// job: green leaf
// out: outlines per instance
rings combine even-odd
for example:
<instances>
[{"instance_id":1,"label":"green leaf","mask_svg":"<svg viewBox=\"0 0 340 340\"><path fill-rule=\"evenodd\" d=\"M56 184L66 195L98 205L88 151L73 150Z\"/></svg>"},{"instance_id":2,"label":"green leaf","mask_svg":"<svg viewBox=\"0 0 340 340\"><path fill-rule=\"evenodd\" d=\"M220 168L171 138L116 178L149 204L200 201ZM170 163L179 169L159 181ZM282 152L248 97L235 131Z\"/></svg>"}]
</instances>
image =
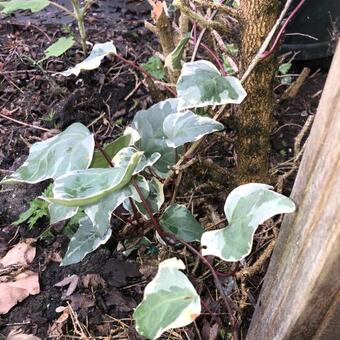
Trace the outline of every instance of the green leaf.
<instances>
[{"instance_id":1,"label":"green leaf","mask_svg":"<svg viewBox=\"0 0 340 340\"><path fill-rule=\"evenodd\" d=\"M135 145L140 139L141 138L139 132L137 130L130 126L128 126L124 131L124 135L129 135L131 136L131 140L129 145ZM136 105L135 106L136 108Z\"/></svg>"},{"instance_id":2,"label":"green leaf","mask_svg":"<svg viewBox=\"0 0 340 340\"><path fill-rule=\"evenodd\" d=\"M141 64L141 67L146 71L150 73L151 75L160 80L163 80L165 75L165 73L162 61L161 60L158 56L153 56L149 58L147 63L145 63Z\"/></svg>"},{"instance_id":3,"label":"green leaf","mask_svg":"<svg viewBox=\"0 0 340 340\"><path fill-rule=\"evenodd\" d=\"M133 147L127 147L123 149L122 149L117 153L113 159L113 162L116 167L125 168L127 165L133 154L137 153L138 151ZM161 155L157 152L151 155L147 159L143 154L141 157L140 161L135 169L133 175L137 174L142 171L146 168L153 165L153 164L157 162Z\"/></svg>"},{"instance_id":4,"label":"green leaf","mask_svg":"<svg viewBox=\"0 0 340 340\"><path fill-rule=\"evenodd\" d=\"M36 12L40 11L49 5L51 3L47 0L12 0L8 1L1 1L0 4L0 8L2 8L1 12L7 15L8 15L18 10L31 10L32 12Z\"/></svg>"},{"instance_id":5,"label":"green leaf","mask_svg":"<svg viewBox=\"0 0 340 340\"><path fill-rule=\"evenodd\" d=\"M30 202L30 206L28 210L27 210L21 214L20 213L19 219L12 223L14 225L18 225L27 222L29 226L29 230L33 228L37 222L41 218L49 215L48 204L47 202L38 198L35 198L34 200ZM47 196L51 196L52 194L52 184L51 184L43 191L43 195Z\"/></svg>"},{"instance_id":6,"label":"green leaf","mask_svg":"<svg viewBox=\"0 0 340 340\"><path fill-rule=\"evenodd\" d=\"M47 202L37 198L30 202L30 206L29 209L24 212L20 214L19 219L12 223L12 224L17 226L18 225L23 223L26 222L28 223L29 229L32 229L40 218L47 216L48 216L48 211Z\"/></svg>"},{"instance_id":7,"label":"green leaf","mask_svg":"<svg viewBox=\"0 0 340 340\"><path fill-rule=\"evenodd\" d=\"M68 50L74 45L75 41L72 35L68 37L63 37L59 38L56 42L49 46L44 52L44 57L38 62L41 62L51 57L58 57L64 53Z\"/></svg>"},{"instance_id":8,"label":"green leaf","mask_svg":"<svg viewBox=\"0 0 340 340\"><path fill-rule=\"evenodd\" d=\"M222 56L223 60L223 64L226 74L231 75L235 74L237 69L235 62L234 62L230 56L223 54Z\"/></svg>"},{"instance_id":9,"label":"green leaf","mask_svg":"<svg viewBox=\"0 0 340 340\"><path fill-rule=\"evenodd\" d=\"M71 171L81 169L86 169L90 164L92 158L94 147L94 141L93 136L87 128L80 123L74 123L63 132L53 137L41 142L36 143L31 147L29 155L27 159L19 169L14 173L4 178L0 183L13 183L17 182L36 183L51 178L56 178Z\"/></svg>"},{"instance_id":10,"label":"green leaf","mask_svg":"<svg viewBox=\"0 0 340 340\"><path fill-rule=\"evenodd\" d=\"M131 139L132 139L132 135L130 134L126 134L119 137L110 143L104 146L104 150L106 154L110 157L111 160L120 150L130 145ZM101 152L96 150L94 153L90 168L106 168L110 167L110 166L105 158Z\"/></svg>"},{"instance_id":11,"label":"green leaf","mask_svg":"<svg viewBox=\"0 0 340 340\"><path fill-rule=\"evenodd\" d=\"M43 198L50 202L68 206L81 206L93 204L111 193L119 190L129 183L135 169L139 162L142 155L141 151L133 154L130 161L126 168L95 169L79 170L70 172L56 179L53 186L53 198Z\"/></svg>"},{"instance_id":12,"label":"green leaf","mask_svg":"<svg viewBox=\"0 0 340 340\"><path fill-rule=\"evenodd\" d=\"M183 205L176 204L172 204L165 210L159 222L163 230L173 234L177 237L187 242L191 242L200 239L203 232L204 231L201 225L194 217L190 211Z\"/></svg>"},{"instance_id":13,"label":"green leaf","mask_svg":"<svg viewBox=\"0 0 340 340\"><path fill-rule=\"evenodd\" d=\"M86 217L82 219L81 218L79 227L77 231L73 236L70 241L68 249L65 255L61 264L64 266L80 262L88 253L97 249L100 245L104 244L108 241L111 236L112 232L109 227L104 234L98 232L98 230L94 227L90 218Z\"/></svg>"},{"instance_id":14,"label":"green leaf","mask_svg":"<svg viewBox=\"0 0 340 340\"><path fill-rule=\"evenodd\" d=\"M287 85L291 84L293 80L292 76L285 76L280 78L280 83L282 84Z\"/></svg>"},{"instance_id":15,"label":"green leaf","mask_svg":"<svg viewBox=\"0 0 340 340\"><path fill-rule=\"evenodd\" d=\"M111 54L117 54L116 48L111 41L104 43L96 43L93 48L89 56L83 61L72 68L60 73L65 76L69 76L73 74L77 77L81 71L86 70L91 70L95 69L99 67L103 58Z\"/></svg>"},{"instance_id":16,"label":"green leaf","mask_svg":"<svg viewBox=\"0 0 340 340\"><path fill-rule=\"evenodd\" d=\"M176 152L180 153L181 150L176 150L172 148L168 147L163 129L163 122L168 115L178 112L177 107L177 99L171 98L156 104L145 110L138 111L135 116L132 125L133 128L139 132L140 140L136 143L137 147L144 151L146 157L150 157L153 153L157 152L161 154L161 158L154 164L154 167L157 171L158 175L165 177L169 171L171 166L176 163Z\"/></svg>"},{"instance_id":17,"label":"green leaf","mask_svg":"<svg viewBox=\"0 0 340 340\"><path fill-rule=\"evenodd\" d=\"M66 206L54 203L49 203L48 206L48 210L50 218L50 224L54 224L59 222L73 217L78 211L79 206L73 206L75 207L70 206Z\"/></svg>"},{"instance_id":18,"label":"green leaf","mask_svg":"<svg viewBox=\"0 0 340 340\"><path fill-rule=\"evenodd\" d=\"M130 197L134 199L135 201L140 202L140 198L133 185L132 184L128 184L118 191L112 193L108 195L103 199L96 203L88 206L85 206L84 210L87 215L91 220L94 226L100 234L104 234L110 225L110 219L112 212L128 198ZM149 191L149 187L147 182L144 177L140 176L136 176L136 182L143 192Z\"/></svg>"},{"instance_id":19,"label":"green leaf","mask_svg":"<svg viewBox=\"0 0 340 340\"><path fill-rule=\"evenodd\" d=\"M51 225L67 219L71 218L78 213L79 207L69 207L61 205L54 203L50 203L45 201L45 204L48 204L48 212L50 219L50 223ZM52 197L53 195L53 184L51 183L47 189L49 190L44 191L42 195L46 197Z\"/></svg>"},{"instance_id":20,"label":"green leaf","mask_svg":"<svg viewBox=\"0 0 340 340\"><path fill-rule=\"evenodd\" d=\"M182 71L177 83L177 93L179 101L178 108L183 109L197 107L202 107L210 105L239 104L242 102L246 95L246 93L238 79L230 76L223 77L215 66L211 62L204 60L185 63L183 66Z\"/></svg>"},{"instance_id":21,"label":"green leaf","mask_svg":"<svg viewBox=\"0 0 340 340\"><path fill-rule=\"evenodd\" d=\"M69 220L64 227L62 232L67 238L71 239L78 229L79 228L80 220L87 216L86 215L82 209L78 209L77 213L69 219Z\"/></svg>"},{"instance_id":22,"label":"green leaf","mask_svg":"<svg viewBox=\"0 0 340 340\"><path fill-rule=\"evenodd\" d=\"M174 328L183 327L194 321L201 311L200 298L192 284L188 279L179 269L185 269L184 263L176 258L172 258L161 262L156 276L145 288L143 301L137 307L133 315L136 322L136 328L139 333L148 339L156 339L163 333L168 330Z\"/></svg>"},{"instance_id":23,"label":"green leaf","mask_svg":"<svg viewBox=\"0 0 340 340\"><path fill-rule=\"evenodd\" d=\"M148 188L147 195L144 195L151 209L151 210L154 214L158 213L165 200L163 188L163 185L157 178L153 177L148 183ZM138 202L134 202L137 209L143 216L146 220L150 219L149 215L142 204L141 205L140 200ZM133 212L132 208L129 201L125 201L124 206L128 211Z\"/></svg>"},{"instance_id":24,"label":"green leaf","mask_svg":"<svg viewBox=\"0 0 340 340\"><path fill-rule=\"evenodd\" d=\"M148 238L144 236L145 237L134 239L128 239L124 240L118 244L117 249L117 251L122 252L123 255L127 257L131 255L132 252L139 249L143 246L148 247L152 247L152 243Z\"/></svg>"},{"instance_id":25,"label":"green leaf","mask_svg":"<svg viewBox=\"0 0 340 340\"><path fill-rule=\"evenodd\" d=\"M232 43L228 44L225 45L225 46L228 53L229 53L233 56L237 56L239 52L239 50L236 44Z\"/></svg>"},{"instance_id":26,"label":"green leaf","mask_svg":"<svg viewBox=\"0 0 340 340\"><path fill-rule=\"evenodd\" d=\"M185 50L186 45L190 39L190 33L186 33L179 42L176 47L166 58L165 62L165 66L171 69L172 70L181 70L182 68L182 57Z\"/></svg>"},{"instance_id":27,"label":"green leaf","mask_svg":"<svg viewBox=\"0 0 340 340\"><path fill-rule=\"evenodd\" d=\"M197 141L205 135L217 131L224 129L224 125L208 117L204 117L197 115L190 111L185 111L172 114L167 116L163 123L163 130L167 138L167 146L175 148L189 142Z\"/></svg>"},{"instance_id":28,"label":"green leaf","mask_svg":"<svg viewBox=\"0 0 340 340\"><path fill-rule=\"evenodd\" d=\"M293 201L286 197L270 190L272 187L266 184L250 183L238 187L231 192L227 198L224 209L229 223L228 227L212 231L204 232L201 239L201 244L204 248L202 250L202 255L213 255L227 261L238 261L244 258L250 253L252 246L254 234L259 225L275 215L285 213L292 213L295 209L295 205Z\"/></svg>"},{"instance_id":29,"label":"green leaf","mask_svg":"<svg viewBox=\"0 0 340 340\"><path fill-rule=\"evenodd\" d=\"M284 75L288 73L292 66L292 63L290 62L286 63L284 63L279 66L279 72Z\"/></svg>"},{"instance_id":30,"label":"green leaf","mask_svg":"<svg viewBox=\"0 0 340 340\"><path fill-rule=\"evenodd\" d=\"M118 191L111 193L95 204L84 207L85 212L88 217L80 221L80 224L78 230L71 239L68 248L67 252L63 260L62 264L67 265L81 261L87 254L95 250L107 241L111 234L110 223L111 214L126 198L130 197L139 202L139 195L131 184L128 184ZM148 185L144 177L140 176L136 176L136 180L139 186L143 191L148 189Z\"/></svg>"}]
</instances>

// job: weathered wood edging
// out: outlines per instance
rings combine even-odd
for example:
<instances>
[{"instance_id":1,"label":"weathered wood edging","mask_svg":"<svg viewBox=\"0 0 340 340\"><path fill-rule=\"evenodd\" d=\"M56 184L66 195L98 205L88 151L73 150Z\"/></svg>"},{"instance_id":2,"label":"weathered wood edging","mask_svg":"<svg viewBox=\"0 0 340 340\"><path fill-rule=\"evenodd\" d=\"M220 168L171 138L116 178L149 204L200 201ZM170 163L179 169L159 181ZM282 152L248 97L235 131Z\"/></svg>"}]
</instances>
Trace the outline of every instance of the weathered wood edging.
<instances>
[{"instance_id":1,"label":"weathered wood edging","mask_svg":"<svg viewBox=\"0 0 340 340\"><path fill-rule=\"evenodd\" d=\"M246 340L317 339L330 340L340 338L340 44L339 42L319 105L294 186L291 198L296 202L298 209L296 213L285 216L280 233L249 330Z\"/></svg>"}]
</instances>

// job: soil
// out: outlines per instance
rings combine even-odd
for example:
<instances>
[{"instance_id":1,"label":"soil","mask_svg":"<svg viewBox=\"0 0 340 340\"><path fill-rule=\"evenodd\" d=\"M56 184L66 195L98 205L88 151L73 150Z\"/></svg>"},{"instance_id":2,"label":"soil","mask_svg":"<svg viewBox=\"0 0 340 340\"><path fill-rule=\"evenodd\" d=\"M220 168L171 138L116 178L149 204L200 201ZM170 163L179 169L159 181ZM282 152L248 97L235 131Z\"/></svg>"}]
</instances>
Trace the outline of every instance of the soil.
<instances>
[{"instance_id":1,"label":"soil","mask_svg":"<svg viewBox=\"0 0 340 340\"><path fill-rule=\"evenodd\" d=\"M88 126L95 134L97 142L102 144L116 137L139 109L149 107L153 100L144 85L135 87L142 77L132 69L112 58L107 58L99 69L82 74L77 78L54 77L53 73L63 70L81 60L83 56L79 48L72 48L64 57L52 58L46 63L45 74L33 66L31 59L39 60L49 43L66 32L75 30L75 24L56 8L33 14L23 12L0 20L0 113L12 119L31 124L27 126L0 116L0 172L1 178L18 167L26 158L31 144L52 136L56 129L63 129L77 120ZM41 292L24 300L0 318L0 336L6 337L11 330L19 328L28 334L33 334L43 339L72 337L97 339L110 336L114 339L142 339L134 329L131 314L141 299L144 286L153 275L161 258L171 256L171 250L163 248L155 242L152 247L142 248L127 258L120 252L115 250L116 241L110 242L85 258L81 263L65 267L60 266L60 259L67 249L68 238L63 231L64 223L49 229L48 239L40 237L49 226L47 219L43 219L31 230L24 224L17 228L11 224L26 209L33 198L40 194L48 183L37 185L20 185L0 187L0 258L7 249L22 239L36 238L37 254L29 269L39 273ZM144 2L119 0L115 1L101 0L95 2L86 20L89 41L94 42L112 41L127 59L142 63L158 49L158 43L154 36L144 28L143 21L149 17L149 7ZM326 70L314 70L295 99L278 104L275 114L277 124L272 135L271 163L276 175L281 175L288 171L285 165L294 155L294 143L308 116L315 114L326 76ZM206 181L206 173L201 164L192 171L198 173L197 182L192 183L193 172L185 174L183 189L178 194L178 202L188 203L191 196L202 223L207 222L204 216L214 209L221 213L230 185L227 178L214 182L214 170L220 178L218 171L210 168L209 181ZM220 303L214 300L214 285L210 277L203 282L197 279L206 269L200 267L194 275L188 274L202 297L203 313L197 323L170 335L170 339L198 339L198 330L203 339L215 339L209 335L222 329L227 322ZM254 276L246 279L241 285L232 275L221 279L228 293L240 309L243 336L250 320L267 266L268 259ZM232 127L227 128L223 140L223 155L217 143L209 139L202 149L200 154L232 172L235 162L233 144L235 137ZM252 254L238 266L219 265L218 269L237 272L240 267L250 265L255 262L263 248L273 236L271 225L264 225L259 231ZM78 279L77 289L67 296L67 287L56 287L56 283L71 275L76 275ZM56 322L61 314L55 310L69 303L78 319L70 318L63 322ZM284 194L290 194L296 171L284 183ZM277 89L278 98L282 91L282 86ZM51 80L57 84L56 88L51 87ZM227 338L220 332L219 339ZM216 212L216 220L222 219ZM59 2L68 5L67 0Z\"/></svg>"}]
</instances>

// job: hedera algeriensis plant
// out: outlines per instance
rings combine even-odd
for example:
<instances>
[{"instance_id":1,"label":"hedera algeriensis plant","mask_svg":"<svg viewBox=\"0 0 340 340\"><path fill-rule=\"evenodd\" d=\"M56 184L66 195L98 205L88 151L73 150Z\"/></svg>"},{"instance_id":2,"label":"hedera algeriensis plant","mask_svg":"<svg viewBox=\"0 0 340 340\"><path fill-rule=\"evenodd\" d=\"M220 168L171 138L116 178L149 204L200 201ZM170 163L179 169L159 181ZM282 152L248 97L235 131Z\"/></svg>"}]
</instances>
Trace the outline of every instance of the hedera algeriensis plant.
<instances>
[{"instance_id":1,"label":"hedera algeriensis plant","mask_svg":"<svg viewBox=\"0 0 340 340\"><path fill-rule=\"evenodd\" d=\"M60 9L66 14L74 18L77 22L82 48L85 56L87 53L85 22L85 16L93 0L85 0L82 2L79 0L69 0L73 10L73 12L64 6L57 2L49 0L6 0L4 1L0 1L0 12L6 15L9 15L19 10L29 10L34 13L42 10L51 5L52 5ZM59 56L73 46L74 42L72 37L58 39L60 40L53 44L45 51L45 57L41 61L46 59L51 56Z\"/></svg>"},{"instance_id":2,"label":"hedera algeriensis plant","mask_svg":"<svg viewBox=\"0 0 340 340\"><path fill-rule=\"evenodd\" d=\"M55 223L72 217L81 209L86 215L80 220L78 229L71 239L61 265L67 265L81 261L89 253L96 249L111 237L110 219L112 212L120 206L134 214L138 212L147 220L151 220L159 238L170 245L183 244L203 261L211 271L222 296L226 298L211 265L203 255L214 255L226 261L238 261L248 255L251 249L254 234L259 225L276 214L294 212L295 204L288 198L272 191L272 187L265 184L249 183L234 189L227 198L224 209L229 225L222 229L206 231L184 205L169 203L164 210L163 182L167 179L178 158L182 156L184 145L200 140L203 136L224 129L223 125L210 117L196 114L194 109L211 105L240 104L247 94L236 77L224 77L211 62L203 60L184 64L177 85L178 97L165 100L136 113L131 125L122 135L102 149L95 150L94 137L84 125L76 122L56 136L32 146L28 158L17 171L2 180L2 184L20 182L35 183L49 179L53 179L52 194L39 197L48 203L50 222ZM146 286L143 300L133 313L138 332L149 339L155 339L167 330L189 324L201 313L200 299L195 289L186 276L180 271L186 268L181 260L174 258L161 262L156 277ZM88 56L97 58L94 64L98 66L105 53L116 53L112 43L107 43L101 53ZM86 60L63 75L77 74L88 65ZM203 248L201 253L189 244L194 241L200 241Z\"/></svg>"}]
</instances>

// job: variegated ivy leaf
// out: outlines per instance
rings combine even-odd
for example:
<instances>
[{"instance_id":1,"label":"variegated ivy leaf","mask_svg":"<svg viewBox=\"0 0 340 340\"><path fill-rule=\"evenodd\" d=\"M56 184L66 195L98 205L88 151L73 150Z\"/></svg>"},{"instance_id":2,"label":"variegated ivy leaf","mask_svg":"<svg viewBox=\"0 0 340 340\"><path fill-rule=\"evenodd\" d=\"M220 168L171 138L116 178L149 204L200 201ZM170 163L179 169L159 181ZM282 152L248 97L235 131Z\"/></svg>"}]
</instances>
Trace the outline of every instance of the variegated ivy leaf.
<instances>
[{"instance_id":1,"label":"variegated ivy leaf","mask_svg":"<svg viewBox=\"0 0 340 340\"><path fill-rule=\"evenodd\" d=\"M129 183L136 167L141 159L142 153L137 151L131 158L130 161L125 168L95 169L80 170L70 172L56 179L53 186L53 197L44 197L47 201L67 206L81 206L93 204L111 193L119 190Z\"/></svg>"},{"instance_id":2,"label":"variegated ivy leaf","mask_svg":"<svg viewBox=\"0 0 340 340\"><path fill-rule=\"evenodd\" d=\"M132 139L132 135L130 134L126 134L119 137L110 143L104 146L104 150L107 155L109 156L110 160L122 149L130 145ZM108 163L108 162L100 151L95 151L93 157L90 167L91 168L107 168L111 166Z\"/></svg>"},{"instance_id":3,"label":"variegated ivy leaf","mask_svg":"<svg viewBox=\"0 0 340 340\"><path fill-rule=\"evenodd\" d=\"M158 213L165 200L163 188L163 184L156 178L154 176L148 183L148 190L144 195L151 209L154 214ZM151 218L147 212L144 207L140 202L140 200L134 202L137 209L143 216L146 220ZM133 210L129 200L124 201L124 208L133 214Z\"/></svg>"},{"instance_id":4,"label":"variegated ivy leaf","mask_svg":"<svg viewBox=\"0 0 340 340\"><path fill-rule=\"evenodd\" d=\"M152 248L152 243L148 238L144 236L145 237L133 239L127 239L123 241L118 243L117 247L117 251L122 253L126 257L130 256L132 252L141 248L141 246L144 246Z\"/></svg>"},{"instance_id":5,"label":"variegated ivy leaf","mask_svg":"<svg viewBox=\"0 0 340 340\"><path fill-rule=\"evenodd\" d=\"M71 239L69 245L68 249L65 255L61 264L64 266L80 262L88 253L97 249L100 245L104 244L108 241L111 236L112 232L109 227L104 234L99 234L97 229L93 225L92 221L87 217L85 217L80 220L78 229Z\"/></svg>"},{"instance_id":6,"label":"variegated ivy leaf","mask_svg":"<svg viewBox=\"0 0 340 340\"><path fill-rule=\"evenodd\" d=\"M154 177L148 182L149 186L149 193L147 199L148 202L151 209L154 214L158 213L165 200L163 188L163 184L156 178ZM141 203L135 202L137 208L140 213L142 214L145 219L150 219L150 217L144 207Z\"/></svg>"},{"instance_id":7,"label":"variegated ivy leaf","mask_svg":"<svg viewBox=\"0 0 340 340\"><path fill-rule=\"evenodd\" d=\"M136 323L136 329L141 335L148 339L155 339L159 337L166 331L173 328L183 327L194 321L201 311L200 298L195 289L189 280L180 270L186 269L184 263L176 258L171 258L160 263L158 271L154 279L145 287L143 300L137 307L133 315Z\"/></svg>"},{"instance_id":8,"label":"variegated ivy leaf","mask_svg":"<svg viewBox=\"0 0 340 340\"><path fill-rule=\"evenodd\" d=\"M114 156L112 160L115 167L125 168L130 160L133 154L137 153L138 151L133 147L127 147L122 149ZM152 154L148 158L143 155L142 155L140 160L137 166L134 171L133 175L137 174L142 171L146 168L153 165L153 164L157 162L161 155L157 152L156 152Z\"/></svg>"},{"instance_id":9,"label":"variegated ivy leaf","mask_svg":"<svg viewBox=\"0 0 340 340\"><path fill-rule=\"evenodd\" d=\"M246 93L240 82L237 78L230 76L225 77L221 75L219 71L211 62L204 60L199 61L184 63L177 85L177 93L179 101L178 105L179 109L203 107L210 105L239 104L242 102L246 95Z\"/></svg>"},{"instance_id":10,"label":"variegated ivy leaf","mask_svg":"<svg viewBox=\"0 0 340 340\"><path fill-rule=\"evenodd\" d=\"M72 217L78 212L79 207L77 206L72 207L60 205L55 203L49 203L48 207L50 219L50 224L54 224Z\"/></svg>"},{"instance_id":11,"label":"variegated ivy leaf","mask_svg":"<svg viewBox=\"0 0 340 340\"><path fill-rule=\"evenodd\" d=\"M159 222L163 230L170 233L174 234L178 238L183 240L187 242L191 242L197 240L199 240L204 230L199 222L195 218L189 210L183 205L176 204L172 204L165 210Z\"/></svg>"},{"instance_id":12,"label":"variegated ivy leaf","mask_svg":"<svg viewBox=\"0 0 340 340\"><path fill-rule=\"evenodd\" d=\"M11 0L7 1L1 1L0 4L1 12L7 15L8 15L18 10L31 10L32 12L36 12L40 11L49 5L51 3L47 0Z\"/></svg>"},{"instance_id":13,"label":"variegated ivy leaf","mask_svg":"<svg viewBox=\"0 0 340 340\"><path fill-rule=\"evenodd\" d=\"M146 157L150 157L153 153L157 152L161 154L161 158L154 164L154 167L157 171L158 175L165 177L169 171L171 166L176 163L176 153L182 152L169 147L166 142L166 137L163 130L163 122L168 115L178 112L177 107L177 99L171 98L156 104L145 110L138 111L135 116L132 125L133 128L139 132L140 139L136 144L138 148L144 151Z\"/></svg>"},{"instance_id":14,"label":"variegated ivy leaf","mask_svg":"<svg viewBox=\"0 0 340 340\"><path fill-rule=\"evenodd\" d=\"M226 200L224 210L229 223L228 227L217 230L204 232L201 239L201 245L206 248L202 248L202 255L213 255L227 261L238 261L244 258L250 253L252 246L254 233L260 224L277 214L290 213L295 210L295 205L293 201L286 197L278 193L271 191L272 187L266 184L250 183L238 187L231 192Z\"/></svg>"},{"instance_id":15,"label":"variegated ivy leaf","mask_svg":"<svg viewBox=\"0 0 340 340\"><path fill-rule=\"evenodd\" d=\"M60 73L65 76L69 76L73 74L77 77L81 71L86 70L91 70L95 69L99 67L103 58L108 55L113 54L113 55L117 54L116 48L111 41L104 43L96 43L93 48L89 56L83 61L72 68Z\"/></svg>"},{"instance_id":16,"label":"variegated ivy leaf","mask_svg":"<svg viewBox=\"0 0 340 340\"><path fill-rule=\"evenodd\" d=\"M190 39L190 33L186 33L179 42L175 49L166 57L165 62L165 66L169 68L174 71L175 70L181 70L182 66L182 58L186 45Z\"/></svg>"},{"instance_id":17,"label":"variegated ivy leaf","mask_svg":"<svg viewBox=\"0 0 340 340\"><path fill-rule=\"evenodd\" d=\"M124 130L123 135L129 135L131 136L131 140L129 145L135 145L140 139L141 138L139 132L137 130L130 126L129 126Z\"/></svg>"},{"instance_id":18,"label":"variegated ivy leaf","mask_svg":"<svg viewBox=\"0 0 340 340\"><path fill-rule=\"evenodd\" d=\"M101 245L105 243L111 235L110 220L112 212L126 199L131 196L135 201L140 201L139 196L132 184L128 184L121 189L108 195L98 202L84 208L85 212L88 217L81 221L77 232L71 239L66 253L62 263L63 265L67 265L81 261L87 254L97 249ZM141 176L136 176L136 182L143 192L149 190L147 181Z\"/></svg>"},{"instance_id":19,"label":"variegated ivy leaf","mask_svg":"<svg viewBox=\"0 0 340 340\"><path fill-rule=\"evenodd\" d=\"M133 185L129 183L119 190L108 195L98 202L94 204L86 206L84 207L85 212L91 220L93 224L100 234L105 233L107 228L109 228L110 224L110 219L112 212L128 198L130 197L137 202L141 202L140 198L138 194ZM138 175L135 179L142 192L146 192L149 191L149 187L148 183L143 176Z\"/></svg>"},{"instance_id":20,"label":"variegated ivy leaf","mask_svg":"<svg viewBox=\"0 0 340 340\"><path fill-rule=\"evenodd\" d=\"M204 117L197 115L190 111L185 111L168 115L165 119L163 123L163 130L167 138L166 142L169 147L175 148L189 142L197 141L202 137L207 134L224 129L224 125L208 117Z\"/></svg>"},{"instance_id":21,"label":"variegated ivy leaf","mask_svg":"<svg viewBox=\"0 0 340 340\"><path fill-rule=\"evenodd\" d=\"M18 168L16 172L4 178L0 183L13 183L18 182L35 183L52 178L56 179L62 175L74 170L86 169L90 165L94 148L94 140L93 136L87 128L80 123L74 123L58 135L41 142L36 143L31 147L29 155L26 161Z\"/></svg>"}]
</instances>

